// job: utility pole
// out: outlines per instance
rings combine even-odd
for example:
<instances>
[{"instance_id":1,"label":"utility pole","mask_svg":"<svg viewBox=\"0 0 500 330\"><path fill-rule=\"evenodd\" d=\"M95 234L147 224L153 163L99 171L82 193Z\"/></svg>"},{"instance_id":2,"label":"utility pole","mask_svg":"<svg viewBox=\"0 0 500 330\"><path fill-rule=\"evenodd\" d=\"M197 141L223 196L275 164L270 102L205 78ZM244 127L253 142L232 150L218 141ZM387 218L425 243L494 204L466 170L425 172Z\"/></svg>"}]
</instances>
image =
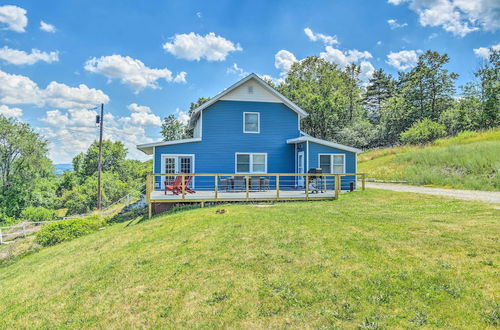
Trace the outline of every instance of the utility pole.
<instances>
[{"instance_id":1,"label":"utility pole","mask_svg":"<svg viewBox=\"0 0 500 330\"><path fill-rule=\"evenodd\" d=\"M102 197L101 190L101 183L102 161L102 150L103 130L104 108L104 104L101 104L101 111L99 120L100 130L99 143L98 164L98 181L97 202L97 208L100 212L101 208Z\"/></svg>"}]
</instances>

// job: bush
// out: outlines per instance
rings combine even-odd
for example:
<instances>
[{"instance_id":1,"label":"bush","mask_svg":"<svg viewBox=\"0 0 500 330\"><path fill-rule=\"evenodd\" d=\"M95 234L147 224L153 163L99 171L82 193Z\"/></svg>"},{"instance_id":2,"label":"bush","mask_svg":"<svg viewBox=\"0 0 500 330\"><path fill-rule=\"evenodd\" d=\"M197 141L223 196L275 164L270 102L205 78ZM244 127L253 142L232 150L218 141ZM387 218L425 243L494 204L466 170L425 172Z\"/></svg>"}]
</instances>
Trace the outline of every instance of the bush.
<instances>
[{"instance_id":1,"label":"bush","mask_svg":"<svg viewBox=\"0 0 500 330\"><path fill-rule=\"evenodd\" d=\"M21 212L21 216L24 220L33 222L50 221L54 220L57 218L56 211L44 208L45 207L28 207Z\"/></svg>"},{"instance_id":2,"label":"bush","mask_svg":"<svg viewBox=\"0 0 500 330\"><path fill-rule=\"evenodd\" d=\"M69 219L56 222L45 225L41 230L36 233L36 242L43 246L49 246L57 244L64 241L68 241L91 233L104 226L105 222L100 216L90 216L85 218Z\"/></svg>"},{"instance_id":3,"label":"bush","mask_svg":"<svg viewBox=\"0 0 500 330\"><path fill-rule=\"evenodd\" d=\"M445 136L446 132L444 125L440 124L429 119L427 118L422 120L415 123L408 129L400 134L401 142L408 144L421 144L430 142L438 138Z\"/></svg>"}]
</instances>

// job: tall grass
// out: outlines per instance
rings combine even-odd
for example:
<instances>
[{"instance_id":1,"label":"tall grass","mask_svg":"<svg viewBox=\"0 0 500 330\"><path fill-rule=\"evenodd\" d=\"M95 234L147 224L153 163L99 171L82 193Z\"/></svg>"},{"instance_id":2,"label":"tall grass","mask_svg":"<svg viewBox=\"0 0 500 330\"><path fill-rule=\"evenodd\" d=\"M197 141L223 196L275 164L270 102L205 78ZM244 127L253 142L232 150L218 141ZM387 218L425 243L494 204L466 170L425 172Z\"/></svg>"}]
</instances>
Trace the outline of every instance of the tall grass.
<instances>
[{"instance_id":1,"label":"tall grass","mask_svg":"<svg viewBox=\"0 0 500 330\"><path fill-rule=\"evenodd\" d=\"M384 180L404 180L411 184L422 185L430 185L461 189L488 190L500 190L500 129L481 132L464 132L453 138L439 139L428 145L422 146L404 146L370 151L360 157L360 171L368 173L369 177Z\"/></svg>"}]
</instances>

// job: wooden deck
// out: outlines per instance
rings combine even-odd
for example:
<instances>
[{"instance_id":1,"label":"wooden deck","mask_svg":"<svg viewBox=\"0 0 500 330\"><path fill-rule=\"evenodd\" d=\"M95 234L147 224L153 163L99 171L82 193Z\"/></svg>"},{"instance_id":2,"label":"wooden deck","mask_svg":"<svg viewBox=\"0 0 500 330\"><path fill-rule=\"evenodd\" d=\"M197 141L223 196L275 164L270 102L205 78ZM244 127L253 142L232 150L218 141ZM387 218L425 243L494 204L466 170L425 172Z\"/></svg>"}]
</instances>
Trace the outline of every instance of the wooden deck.
<instances>
[{"instance_id":1,"label":"wooden deck","mask_svg":"<svg viewBox=\"0 0 500 330\"><path fill-rule=\"evenodd\" d=\"M334 200L338 199L342 189L348 189L341 184L344 177L348 182L343 183L356 183L358 177L361 177L361 190L364 190L365 182L363 173L327 174L305 174L289 173L257 174L222 174L216 173L164 174L147 174L146 195L150 218L152 214L152 204L163 203L199 203L203 206L205 202L274 201L291 201ZM179 176L182 183L177 189L178 194L168 193L158 189L166 176ZM238 187L243 189L236 190L236 185L230 185L231 188L223 189L229 185L223 185L221 181L228 177L243 177L243 184L239 183ZM189 193L190 189L186 188L186 178L194 177L194 179L190 186L196 193ZM255 177L252 181L252 176L259 176L262 181L255 186ZM310 184L318 189L318 192L312 191ZM311 188L308 190L297 188L302 186Z\"/></svg>"},{"instance_id":2,"label":"wooden deck","mask_svg":"<svg viewBox=\"0 0 500 330\"><path fill-rule=\"evenodd\" d=\"M277 190L267 190L265 191L249 191L247 196L247 191L218 191L217 193L214 191L197 191L193 194L185 193L183 199L182 194L176 195L170 192L166 194L162 191L152 191L150 195L150 202L171 202L194 201L230 201L253 200L288 200L295 199L302 200L309 199L313 200L320 199L335 199L335 190L328 190L324 192L315 193L309 192L307 197L305 190L279 190L279 194Z\"/></svg>"}]
</instances>

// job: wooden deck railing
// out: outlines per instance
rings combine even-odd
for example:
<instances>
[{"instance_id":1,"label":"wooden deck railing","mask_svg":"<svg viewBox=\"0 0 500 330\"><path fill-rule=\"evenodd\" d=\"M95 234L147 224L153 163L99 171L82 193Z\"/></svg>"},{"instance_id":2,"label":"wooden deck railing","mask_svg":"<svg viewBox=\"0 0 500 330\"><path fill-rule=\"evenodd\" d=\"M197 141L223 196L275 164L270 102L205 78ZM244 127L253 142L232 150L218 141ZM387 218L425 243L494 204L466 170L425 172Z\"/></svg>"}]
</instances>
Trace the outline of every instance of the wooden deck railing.
<instances>
[{"instance_id":1,"label":"wooden deck railing","mask_svg":"<svg viewBox=\"0 0 500 330\"><path fill-rule=\"evenodd\" d=\"M345 185L353 183L355 189L359 176L361 180L361 190L365 190L365 173L326 174L268 173L237 174L231 173L199 173L185 174L160 173L147 175L146 198L151 214L151 203L162 202L200 202L200 203L217 201L286 200L307 200L338 199L340 194L341 190L348 190ZM180 190L177 195L163 195L165 177L173 179L181 175ZM266 190L255 189L252 182L256 177L268 179ZM189 177L193 177L192 182L195 182L196 194L190 194L186 186L186 182ZM228 180L224 187L221 190L221 179L227 179L232 178L233 187L228 190ZM234 186L236 177L244 178L238 182L238 189ZM316 186L314 190L310 190L310 184L314 179ZM321 191L323 194L312 194L316 191ZM242 181L245 183L243 188Z\"/></svg>"}]
</instances>

